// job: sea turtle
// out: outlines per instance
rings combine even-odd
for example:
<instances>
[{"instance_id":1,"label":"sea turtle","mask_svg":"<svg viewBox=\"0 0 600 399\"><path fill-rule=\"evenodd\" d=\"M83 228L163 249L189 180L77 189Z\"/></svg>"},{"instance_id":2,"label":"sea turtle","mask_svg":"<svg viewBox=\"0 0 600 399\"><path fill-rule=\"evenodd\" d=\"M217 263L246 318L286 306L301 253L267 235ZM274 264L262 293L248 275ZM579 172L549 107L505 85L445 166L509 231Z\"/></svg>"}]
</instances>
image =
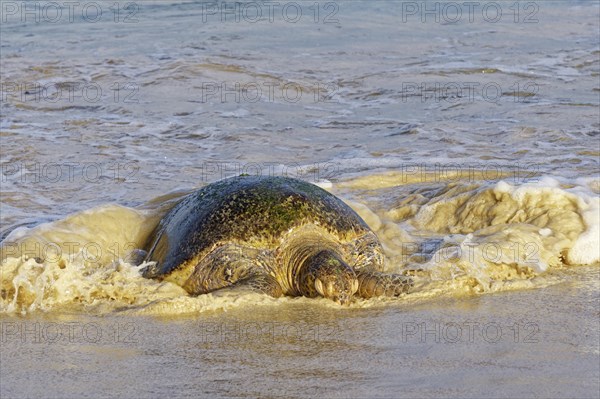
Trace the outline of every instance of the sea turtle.
<instances>
[{"instance_id":1,"label":"sea turtle","mask_svg":"<svg viewBox=\"0 0 600 399\"><path fill-rule=\"evenodd\" d=\"M248 289L278 297L282 295L314 297L323 296L341 304L349 304L354 294L364 298L379 296L398 296L408 291L413 281L404 275L383 273L383 254L380 242L364 221L344 202L316 185L300 180L286 177L236 176L210 184L186 196L170 210L158 225L150 238L146 260L157 262L141 271L144 276L169 281L179 285L192 295L202 294L225 288Z\"/></svg>"}]
</instances>

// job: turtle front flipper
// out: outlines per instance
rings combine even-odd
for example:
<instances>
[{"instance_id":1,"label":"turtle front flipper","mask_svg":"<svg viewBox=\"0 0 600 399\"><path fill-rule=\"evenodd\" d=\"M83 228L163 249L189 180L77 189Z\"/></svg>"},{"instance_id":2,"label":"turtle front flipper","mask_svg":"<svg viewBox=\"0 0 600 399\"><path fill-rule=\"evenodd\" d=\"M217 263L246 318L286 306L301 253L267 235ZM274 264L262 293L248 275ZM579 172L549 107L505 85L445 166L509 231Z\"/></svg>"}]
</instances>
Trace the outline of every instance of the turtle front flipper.
<instances>
[{"instance_id":1,"label":"turtle front flipper","mask_svg":"<svg viewBox=\"0 0 600 399\"><path fill-rule=\"evenodd\" d=\"M359 288L356 295L366 299L381 296L395 297L407 293L413 285L412 278L403 275L383 273L384 261L383 249L376 235L372 232L368 232L352 242L349 246L352 258L355 259L354 268L359 284Z\"/></svg>"},{"instance_id":2,"label":"turtle front flipper","mask_svg":"<svg viewBox=\"0 0 600 399\"><path fill-rule=\"evenodd\" d=\"M367 299L380 296L396 297L408 292L413 285L412 278L398 274L387 274L382 272L370 270L360 270L356 272L359 283L359 288L356 295Z\"/></svg>"},{"instance_id":3,"label":"turtle front flipper","mask_svg":"<svg viewBox=\"0 0 600 399\"><path fill-rule=\"evenodd\" d=\"M256 270L247 277L238 281L227 289L234 289L238 291L248 290L254 292L266 294L276 298L281 297L283 293L281 286L274 277L261 270Z\"/></svg>"},{"instance_id":4,"label":"turtle front flipper","mask_svg":"<svg viewBox=\"0 0 600 399\"><path fill-rule=\"evenodd\" d=\"M203 258L183 285L184 289L193 295L200 295L227 288L238 291L247 290L263 293L275 297L280 297L283 293L282 289L276 279L268 273L266 263L270 262L269 256L256 249L244 247L232 244L218 246Z\"/></svg>"}]
</instances>

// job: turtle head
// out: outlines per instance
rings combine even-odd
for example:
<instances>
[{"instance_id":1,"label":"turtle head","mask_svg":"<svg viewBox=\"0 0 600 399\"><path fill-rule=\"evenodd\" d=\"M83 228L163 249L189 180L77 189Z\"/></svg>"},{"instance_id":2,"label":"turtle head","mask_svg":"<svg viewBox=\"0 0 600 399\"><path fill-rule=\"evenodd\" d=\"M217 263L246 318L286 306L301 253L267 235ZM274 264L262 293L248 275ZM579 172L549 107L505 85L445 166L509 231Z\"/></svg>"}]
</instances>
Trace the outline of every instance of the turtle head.
<instances>
[{"instance_id":1,"label":"turtle head","mask_svg":"<svg viewBox=\"0 0 600 399\"><path fill-rule=\"evenodd\" d=\"M352 268L345 263L336 253L330 250L323 250L308 258L304 264L304 269L302 275L300 291L306 296L312 297L321 296L332 300L343 305L349 304L353 296L358 290L359 285L358 280Z\"/></svg>"}]
</instances>

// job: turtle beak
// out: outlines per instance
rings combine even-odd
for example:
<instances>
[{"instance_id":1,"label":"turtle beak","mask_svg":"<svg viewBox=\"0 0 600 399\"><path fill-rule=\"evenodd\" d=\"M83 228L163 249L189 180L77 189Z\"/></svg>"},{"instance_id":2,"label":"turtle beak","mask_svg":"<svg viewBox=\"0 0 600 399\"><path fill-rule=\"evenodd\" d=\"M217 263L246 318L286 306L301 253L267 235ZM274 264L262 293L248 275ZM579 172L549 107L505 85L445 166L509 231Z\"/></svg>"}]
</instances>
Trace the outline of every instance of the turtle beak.
<instances>
[{"instance_id":1,"label":"turtle beak","mask_svg":"<svg viewBox=\"0 0 600 399\"><path fill-rule=\"evenodd\" d=\"M350 305L352 297L353 296L342 295L344 296L337 297L334 301L343 306L347 306Z\"/></svg>"},{"instance_id":2,"label":"turtle beak","mask_svg":"<svg viewBox=\"0 0 600 399\"><path fill-rule=\"evenodd\" d=\"M342 293L339 295L332 295L334 291L333 283L329 283L327 287L325 288L321 280L317 278L315 281L315 288L318 293L323 297L328 298L341 305L349 305L351 301L354 294L358 291L359 283L357 279L353 279L351 287L351 293Z\"/></svg>"},{"instance_id":3,"label":"turtle beak","mask_svg":"<svg viewBox=\"0 0 600 399\"><path fill-rule=\"evenodd\" d=\"M351 302L354 295L358 290L359 286L359 283L357 279L352 280L351 292L349 295L345 294L340 295L337 299L336 302L337 302L341 305L349 305Z\"/></svg>"}]
</instances>

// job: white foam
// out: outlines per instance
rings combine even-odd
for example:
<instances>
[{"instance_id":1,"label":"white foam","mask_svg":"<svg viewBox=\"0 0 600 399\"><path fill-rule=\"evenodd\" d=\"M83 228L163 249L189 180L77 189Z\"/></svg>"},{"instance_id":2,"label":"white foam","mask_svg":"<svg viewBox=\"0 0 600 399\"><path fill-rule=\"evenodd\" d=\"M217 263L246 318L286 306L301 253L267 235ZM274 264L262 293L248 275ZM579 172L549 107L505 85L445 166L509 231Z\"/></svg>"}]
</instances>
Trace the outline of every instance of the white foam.
<instances>
[{"instance_id":1,"label":"white foam","mask_svg":"<svg viewBox=\"0 0 600 399\"><path fill-rule=\"evenodd\" d=\"M544 237L547 237L551 235L552 234L552 230L548 228L543 228L539 230L539 234Z\"/></svg>"},{"instance_id":2,"label":"white foam","mask_svg":"<svg viewBox=\"0 0 600 399\"><path fill-rule=\"evenodd\" d=\"M321 179L321 180L314 182L313 184L319 187L324 189L329 190L333 187L333 183L330 181L325 179Z\"/></svg>"},{"instance_id":3,"label":"white foam","mask_svg":"<svg viewBox=\"0 0 600 399\"><path fill-rule=\"evenodd\" d=\"M580 209L584 224L586 225L586 229L577 239L575 243L568 253L567 258L568 262L572 264L593 264L600 261L600 198L596 197L594 198L581 198Z\"/></svg>"},{"instance_id":4,"label":"white foam","mask_svg":"<svg viewBox=\"0 0 600 399\"><path fill-rule=\"evenodd\" d=\"M520 210L545 207L551 209L561 210L563 204L570 203L576 206L578 214L583 222L585 230L578 235L567 252L566 261L570 264L592 264L600 262L600 198L592 192L599 181L595 178L580 178L575 181L577 185L571 188L560 188L565 185L557 178L546 176L537 181L516 187L504 181L498 182L494 188L496 192L509 194L518 202ZM548 237L556 233L561 233L560 229L553 230L549 228L541 228L538 233L543 237ZM555 226L560 226L559 211L552 214L558 219L553 221Z\"/></svg>"}]
</instances>

